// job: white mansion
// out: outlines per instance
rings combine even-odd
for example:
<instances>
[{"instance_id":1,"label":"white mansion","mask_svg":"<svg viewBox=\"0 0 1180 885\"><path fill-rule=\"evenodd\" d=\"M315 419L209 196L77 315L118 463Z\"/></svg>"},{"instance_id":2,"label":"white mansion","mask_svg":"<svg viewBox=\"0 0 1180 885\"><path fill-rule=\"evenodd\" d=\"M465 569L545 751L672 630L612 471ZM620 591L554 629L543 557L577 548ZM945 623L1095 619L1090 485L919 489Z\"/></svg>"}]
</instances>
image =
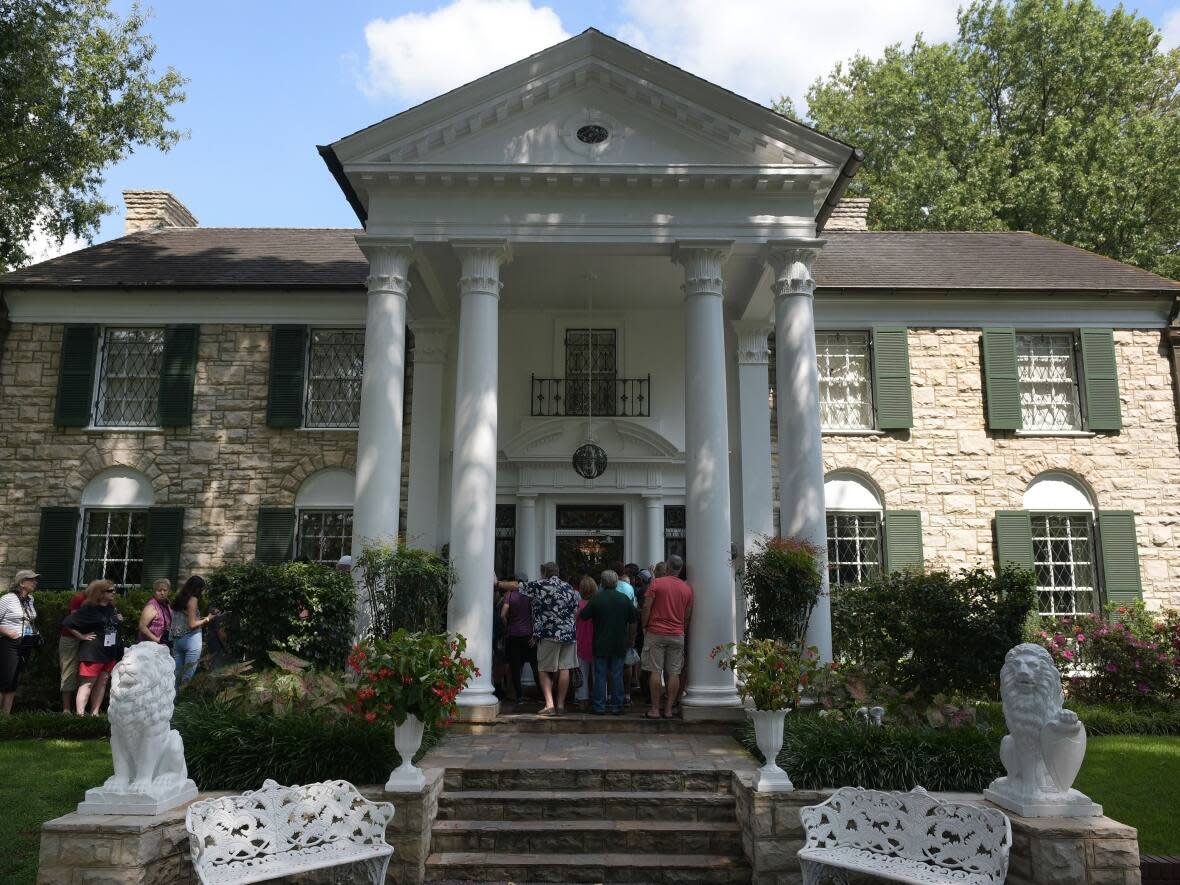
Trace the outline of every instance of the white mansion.
<instances>
[{"instance_id":1,"label":"white mansion","mask_svg":"<svg viewBox=\"0 0 1180 885\"><path fill-rule=\"evenodd\" d=\"M458 572L449 624L468 636L483 674L460 699L473 717L495 710L490 681L491 577L555 560L570 574L616 560L646 564L684 551L698 602L690 639L688 710L737 706L733 681L706 657L738 629L735 568L756 537L780 531L827 547L831 582L855 581L876 570L1017 563L1035 569L1043 612L1062 613L1143 596L1151 606L1180 606L1180 461L1173 373L1180 367L1179 283L1028 233L868 233L864 200L840 200L862 157L858 151L593 30L320 149L364 229L205 229L166 192L128 191L127 236L0 277L1 559L6 575L35 564L46 586L73 586L102 575L130 585L252 558L332 560L372 537L446 551ZM810 639L830 654L828 611L819 607Z\"/></svg>"}]
</instances>

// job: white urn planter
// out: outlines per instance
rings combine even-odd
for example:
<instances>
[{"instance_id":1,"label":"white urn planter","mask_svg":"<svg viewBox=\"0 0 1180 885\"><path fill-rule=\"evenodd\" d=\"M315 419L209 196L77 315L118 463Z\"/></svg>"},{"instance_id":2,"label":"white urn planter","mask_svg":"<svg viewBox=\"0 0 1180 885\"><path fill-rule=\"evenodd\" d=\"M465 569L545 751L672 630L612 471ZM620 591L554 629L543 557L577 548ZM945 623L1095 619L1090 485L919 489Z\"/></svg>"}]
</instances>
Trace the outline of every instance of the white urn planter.
<instances>
[{"instance_id":1,"label":"white urn planter","mask_svg":"<svg viewBox=\"0 0 1180 885\"><path fill-rule=\"evenodd\" d=\"M385 788L387 792L418 792L424 788L426 782L424 771L413 764L413 759L421 746L424 725L415 715L410 714L402 724L395 726L395 745L402 762L391 774Z\"/></svg>"},{"instance_id":2,"label":"white urn planter","mask_svg":"<svg viewBox=\"0 0 1180 885\"><path fill-rule=\"evenodd\" d=\"M756 709L748 711L754 723L757 747L767 762L756 772L754 786L757 792L788 792L794 789L793 785L787 774L777 763L776 759L782 747L784 735L784 723L787 710L765 710Z\"/></svg>"}]
</instances>

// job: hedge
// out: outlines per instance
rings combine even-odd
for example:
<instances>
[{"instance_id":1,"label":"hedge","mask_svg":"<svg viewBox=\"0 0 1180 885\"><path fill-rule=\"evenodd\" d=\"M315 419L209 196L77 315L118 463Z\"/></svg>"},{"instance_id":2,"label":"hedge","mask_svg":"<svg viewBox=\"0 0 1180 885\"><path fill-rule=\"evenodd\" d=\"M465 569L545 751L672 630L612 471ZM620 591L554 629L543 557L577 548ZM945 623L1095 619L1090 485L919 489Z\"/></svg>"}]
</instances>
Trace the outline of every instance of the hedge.
<instances>
[{"instance_id":1,"label":"hedge","mask_svg":"<svg viewBox=\"0 0 1180 885\"><path fill-rule=\"evenodd\" d=\"M8 716L0 716L0 741L39 739L54 739L83 740L108 738L110 733L109 722L105 716L91 717L81 717L48 712L15 712Z\"/></svg>"}]
</instances>

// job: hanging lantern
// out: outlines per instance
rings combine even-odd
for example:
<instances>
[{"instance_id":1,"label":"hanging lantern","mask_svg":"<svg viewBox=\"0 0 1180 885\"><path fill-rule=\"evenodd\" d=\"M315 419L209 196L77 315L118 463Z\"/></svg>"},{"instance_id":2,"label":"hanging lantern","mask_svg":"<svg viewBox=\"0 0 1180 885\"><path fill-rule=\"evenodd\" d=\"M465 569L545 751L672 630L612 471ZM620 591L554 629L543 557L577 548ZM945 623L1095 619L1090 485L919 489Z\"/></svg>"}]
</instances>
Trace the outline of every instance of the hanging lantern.
<instances>
[{"instance_id":1,"label":"hanging lantern","mask_svg":"<svg viewBox=\"0 0 1180 885\"><path fill-rule=\"evenodd\" d=\"M582 477L588 479L596 479L603 474L607 466L607 455L601 447L593 443L587 443L580 446L573 454L572 463L575 470Z\"/></svg>"}]
</instances>

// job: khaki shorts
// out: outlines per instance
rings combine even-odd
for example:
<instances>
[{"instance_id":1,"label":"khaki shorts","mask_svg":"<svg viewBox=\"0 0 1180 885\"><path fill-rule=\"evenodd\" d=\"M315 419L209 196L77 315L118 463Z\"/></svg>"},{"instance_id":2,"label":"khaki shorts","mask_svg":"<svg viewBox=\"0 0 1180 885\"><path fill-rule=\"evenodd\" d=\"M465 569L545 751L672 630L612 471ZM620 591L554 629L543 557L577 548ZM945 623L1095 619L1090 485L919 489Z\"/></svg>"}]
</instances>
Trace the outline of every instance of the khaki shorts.
<instances>
[{"instance_id":1,"label":"khaki shorts","mask_svg":"<svg viewBox=\"0 0 1180 885\"><path fill-rule=\"evenodd\" d=\"M78 681L78 667L79 641L72 636L66 637L59 637L60 692L72 692L76 690Z\"/></svg>"},{"instance_id":2,"label":"khaki shorts","mask_svg":"<svg viewBox=\"0 0 1180 885\"><path fill-rule=\"evenodd\" d=\"M684 637L647 632L645 636L642 657L642 669L651 672L665 672L669 675L680 675L684 666Z\"/></svg>"},{"instance_id":3,"label":"khaki shorts","mask_svg":"<svg viewBox=\"0 0 1180 885\"><path fill-rule=\"evenodd\" d=\"M555 640L539 639L537 646L537 661L539 671L549 673L565 670L572 670L579 666L576 651L576 642L559 642Z\"/></svg>"}]
</instances>

